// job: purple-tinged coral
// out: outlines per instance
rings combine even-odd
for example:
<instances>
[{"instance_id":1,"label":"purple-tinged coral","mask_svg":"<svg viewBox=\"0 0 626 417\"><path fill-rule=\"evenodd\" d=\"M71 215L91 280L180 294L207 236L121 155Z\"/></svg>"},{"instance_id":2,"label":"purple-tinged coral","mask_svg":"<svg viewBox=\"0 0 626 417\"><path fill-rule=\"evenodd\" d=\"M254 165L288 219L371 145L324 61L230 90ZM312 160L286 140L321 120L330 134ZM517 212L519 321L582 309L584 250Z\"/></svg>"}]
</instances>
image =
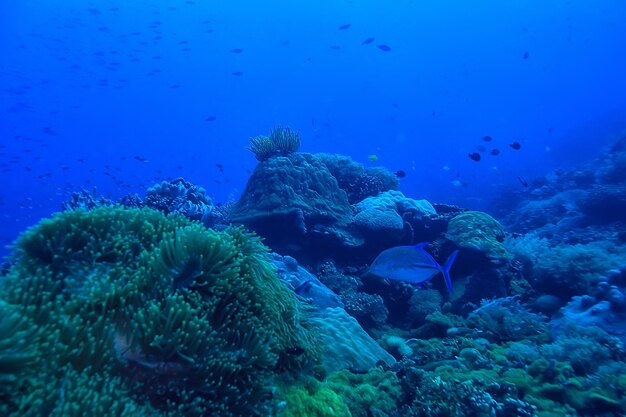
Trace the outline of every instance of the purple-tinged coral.
<instances>
[{"instance_id":1,"label":"purple-tinged coral","mask_svg":"<svg viewBox=\"0 0 626 417\"><path fill-rule=\"evenodd\" d=\"M111 206L115 204L113 200L98 195L96 188L95 187L91 193L83 189L78 192L73 192L69 200L62 203L62 211L79 209L88 210L101 206Z\"/></svg>"},{"instance_id":2,"label":"purple-tinged coral","mask_svg":"<svg viewBox=\"0 0 626 417\"><path fill-rule=\"evenodd\" d=\"M545 316L528 311L525 306L515 299L510 297L491 300L484 300L480 307L472 312L467 319L467 324L472 327L482 331L488 336L498 341L516 341L539 336L546 333L548 329Z\"/></svg>"},{"instance_id":3,"label":"purple-tinged coral","mask_svg":"<svg viewBox=\"0 0 626 417\"><path fill-rule=\"evenodd\" d=\"M596 327L605 331L609 334L614 336L626 343L626 289L611 285L606 282L600 282L597 286L594 295L575 296L567 305L560 310L558 318L552 321L553 332L564 326L573 323L579 326L590 327Z\"/></svg>"},{"instance_id":4,"label":"purple-tinged coral","mask_svg":"<svg viewBox=\"0 0 626 417\"><path fill-rule=\"evenodd\" d=\"M204 188L194 185L186 181L182 178L177 178L168 182L165 181L149 189L143 203L146 206L160 211L166 214L173 212L177 212L192 220L201 220L206 213L212 211L212 203L210 199L206 194Z\"/></svg>"}]
</instances>

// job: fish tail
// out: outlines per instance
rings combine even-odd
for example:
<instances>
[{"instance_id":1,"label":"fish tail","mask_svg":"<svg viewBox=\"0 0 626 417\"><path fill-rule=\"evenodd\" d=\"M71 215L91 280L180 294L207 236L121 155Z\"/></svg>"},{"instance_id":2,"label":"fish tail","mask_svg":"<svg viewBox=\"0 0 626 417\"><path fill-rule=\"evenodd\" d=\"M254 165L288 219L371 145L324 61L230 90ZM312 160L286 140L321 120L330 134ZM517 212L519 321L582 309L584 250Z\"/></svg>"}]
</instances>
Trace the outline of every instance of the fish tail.
<instances>
[{"instance_id":1,"label":"fish tail","mask_svg":"<svg viewBox=\"0 0 626 417\"><path fill-rule=\"evenodd\" d=\"M445 282L450 294L454 293L453 292L453 289L451 280L450 275L450 269L456 258L458 254L458 250L455 250L448 258L445 264L441 267L441 271L444 277Z\"/></svg>"}]
</instances>

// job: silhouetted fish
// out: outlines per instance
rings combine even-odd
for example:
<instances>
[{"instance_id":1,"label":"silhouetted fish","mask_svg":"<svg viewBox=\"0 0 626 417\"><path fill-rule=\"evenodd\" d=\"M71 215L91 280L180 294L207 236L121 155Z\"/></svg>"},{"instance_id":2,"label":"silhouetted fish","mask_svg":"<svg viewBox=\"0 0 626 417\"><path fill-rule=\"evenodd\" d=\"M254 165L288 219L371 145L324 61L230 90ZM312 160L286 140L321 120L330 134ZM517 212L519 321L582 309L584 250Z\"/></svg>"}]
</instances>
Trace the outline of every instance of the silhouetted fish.
<instances>
[{"instance_id":1,"label":"silhouetted fish","mask_svg":"<svg viewBox=\"0 0 626 417\"><path fill-rule=\"evenodd\" d=\"M217 120L217 117L215 116L210 116L206 118L205 121L211 122Z\"/></svg>"},{"instance_id":2,"label":"silhouetted fish","mask_svg":"<svg viewBox=\"0 0 626 417\"><path fill-rule=\"evenodd\" d=\"M439 265L435 259L423 249L429 244L425 242L412 246L399 246L388 249L379 254L370 266L369 271L372 274L385 279L407 282L413 284L421 284L427 282L440 272L443 274L446 285L451 294L453 290L449 272L459 250L455 250L449 257L443 266Z\"/></svg>"},{"instance_id":3,"label":"silhouetted fish","mask_svg":"<svg viewBox=\"0 0 626 417\"><path fill-rule=\"evenodd\" d=\"M488 136L484 136L483 139L483 141L487 142L491 142L492 141L492 137Z\"/></svg>"},{"instance_id":4,"label":"silhouetted fish","mask_svg":"<svg viewBox=\"0 0 626 417\"><path fill-rule=\"evenodd\" d=\"M468 154L468 157L474 161L476 161L477 162L481 160L481 155L479 153L475 152Z\"/></svg>"},{"instance_id":5,"label":"silhouetted fish","mask_svg":"<svg viewBox=\"0 0 626 417\"><path fill-rule=\"evenodd\" d=\"M344 24L338 27L339 30L345 30L350 28L351 26L351 24Z\"/></svg>"},{"instance_id":6,"label":"silhouetted fish","mask_svg":"<svg viewBox=\"0 0 626 417\"><path fill-rule=\"evenodd\" d=\"M379 49L386 52L391 51L391 47L387 46L389 45L382 44L378 44L380 45L376 45Z\"/></svg>"},{"instance_id":7,"label":"silhouetted fish","mask_svg":"<svg viewBox=\"0 0 626 417\"><path fill-rule=\"evenodd\" d=\"M486 151L486 147L482 145L479 145L475 148L480 152L484 152Z\"/></svg>"},{"instance_id":8,"label":"silhouetted fish","mask_svg":"<svg viewBox=\"0 0 626 417\"><path fill-rule=\"evenodd\" d=\"M523 55L523 59L527 59L529 57L529 53L527 52L526 51Z\"/></svg>"},{"instance_id":9,"label":"silhouetted fish","mask_svg":"<svg viewBox=\"0 0 626 417\"><path fill-rule=\"evenodd\" d=\"M492 154L490 155L496 156L500 154L500 150L496 148L495 148L493 149L492 149L490 153Z\"/></svg>"},{"instance_id":10,"label":"silhouetted fish","mask_svg":"<svg viewBox=\"0 0 626 417\"><path fill-rule=\"evenodd\" d=\"M230 52L235 53L242 53L243 51L243 49L239 48L233 48L235 49L231 49Z\"/></svg>"},{"instance_id":11,"label":"silhouetted fish","mask_svg":"<svg viewBox=\"0 0 626 417\"><path fill-rule=\"evenodd\" d=\"M527 181L522 178L518 176L517 178L523 186L523 187L527 188L529 185Z\"/></svg>"},{"instance_id":12,"label":"silhouetted fish","mask_svg":"<svg viewBox=\"0 0 626 417\"><path fill-rule=\"evenodd\" d=\"M515 150L517 150L521 149L521 144L519 142L515 141L516 142L511 143L509 146Z\"/></svg>"},{"instance_id":13,"label":"silhouetted fish","mask_svg":"<svg viewBox=\"0 0 626 417\"><path fill-rule=\"evenodd\" d=\"M399 178L403 178L406 177L406 172L403 170L399 170L395 172L394 175Z\"/></svg>"},{"instance_id":14,"label":"silhouetted fish","mask_svg":"<svg viewBox=\"0 0 626 417\"><path fill-rule=\"evenodd\" d=\"M368 38L364 40L361 44L364 45L370 44L376 39L372 37L370 38Z\"/></svg>"},{"instance_id":15,"label":"silhouetted fish","mask_svg":"<svg viewBox=\"0 0 626 417\"><path fill-rule=\"evenodd\" d=\"M233 77L234 76L238 76L238 77L243 75L243 72L239 71L234 71L236 72L232 72Z\"/></svg>"}]
</instances>

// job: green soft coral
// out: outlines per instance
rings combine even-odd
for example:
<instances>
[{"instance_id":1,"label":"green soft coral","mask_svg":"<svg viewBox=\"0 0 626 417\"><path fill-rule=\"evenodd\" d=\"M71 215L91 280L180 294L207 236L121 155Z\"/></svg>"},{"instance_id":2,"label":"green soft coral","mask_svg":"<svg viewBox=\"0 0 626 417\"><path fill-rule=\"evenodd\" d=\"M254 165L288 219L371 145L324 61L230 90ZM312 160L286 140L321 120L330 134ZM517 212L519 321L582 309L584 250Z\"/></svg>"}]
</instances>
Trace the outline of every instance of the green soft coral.
<instances>
[{"instance_id":1,"label":"green soft coral","mask_svg":"<svg viewBox=\"0 0 626 417\"><path fill-rule=\"evenodd\" d=\"M9 316L21 318L11 326L21 329L26 321L37 327L39 342L33 342L42 358L32 367L37 376L14 397L13 410L24 409L33 396L45 399L40 408L44 412L65 408L59 396L77 378L92 378L93 404L83 401L88 409L110 409L108 403L128 402L138 409L137 413L235 416L264 414L275 371L290 372L315 362L318 354L315 334L298 299L278 279L269 260L268 251L257 237L239 228L230 228L222 232L208 230L179 216L166 216L156 211L110 207L101 207L90 211L77 210L60 213L25 232L15 243L13 259L15 263L5 280L0 295L16 311ZM26 345L17 356L5 356L12 367L31 359L31 347ZM113 381L122 388L107 391Z\"/></svg>"},{"instance_id":2,"label":"green soft coral","mask_svg":"<svg viewBox=\"0 0 626 417\"><path fill-rule=\"evenodd\" d=\"M381 417L390 415L397 411L398 404L401 397L402 393L397 376L392 371L384 371L379 368L373 368L365 374L358 374L347 371L342 371L336 372L328 376L324 383L324 385L341 395L354 417Z\"/></svg>"},{"instance_id":3,"label":"green soft coral","mask_svg":"<svg viewBox=\"0 0 626 417\"><path fill-rule=\"evenodd\" d=\"M277 414L278 417L299 417L303 416L312 417L352 417L350 411L342 398L333 390L318 383L311 383L307 384L297 384L281 391L278 398L281 398L280 408Z\"/></svg>"}]
</instances>

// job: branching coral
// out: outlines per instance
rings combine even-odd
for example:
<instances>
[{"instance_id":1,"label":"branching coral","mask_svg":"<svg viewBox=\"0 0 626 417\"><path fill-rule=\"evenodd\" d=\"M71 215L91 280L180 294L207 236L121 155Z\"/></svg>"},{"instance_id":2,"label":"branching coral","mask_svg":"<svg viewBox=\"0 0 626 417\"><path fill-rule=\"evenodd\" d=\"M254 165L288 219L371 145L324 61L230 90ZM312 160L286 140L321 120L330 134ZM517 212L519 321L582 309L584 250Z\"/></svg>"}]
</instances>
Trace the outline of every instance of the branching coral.
<instances>
[{"instance_id":1,"label":"branching coral","mask_svg":"<svg viewBox=\"0 0 626 417\"><path fill-rule=\"evenodd\" d=\"M258 136L250 139L250 146L246 148L255 154L256 159L260 161L264 161L275 155L286 155L297 151L301 145L299 134L297 131L293 131L288 127L285 128L278 126L271 130L269 136Z\"/></svg>"}]
</instances>

